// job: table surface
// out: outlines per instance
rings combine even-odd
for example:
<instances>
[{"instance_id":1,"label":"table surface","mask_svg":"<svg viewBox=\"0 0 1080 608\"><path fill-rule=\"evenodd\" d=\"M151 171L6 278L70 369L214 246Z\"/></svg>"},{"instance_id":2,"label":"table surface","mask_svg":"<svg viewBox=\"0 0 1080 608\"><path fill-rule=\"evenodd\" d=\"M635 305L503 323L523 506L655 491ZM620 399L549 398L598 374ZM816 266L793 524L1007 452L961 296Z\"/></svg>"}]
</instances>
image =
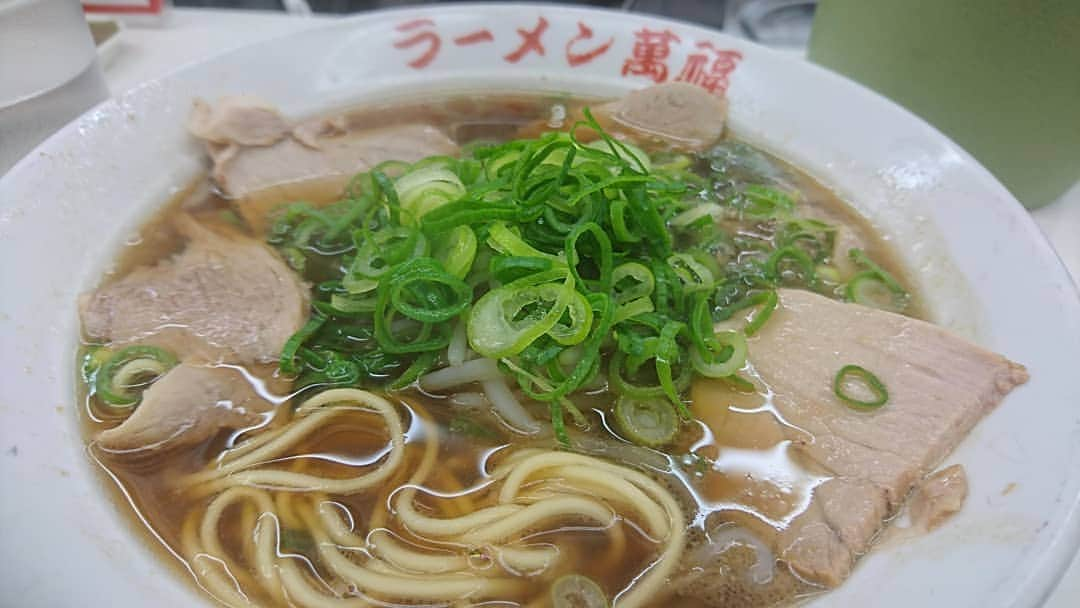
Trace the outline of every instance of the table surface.
<instances>
[{"instance_id":1,"label":"table surface","mask_svg":"<svg viewBox=\"0 0 1080 608\"><path fill-rule=\"evenodd\" d=\"M202 9L173 9L161 26L152 28L128 27L110 44L102 58L107 84L115 95L146 81L157 78L187 64L197 62L230 49L318 25L336 17L317 16L303 17L290 16L283 13ZM1035 220L1055 248L1076 282L1080 285L1080 181L1056 202L1031 213ZM1043 608L1072 608L1080 604L1080 558L1077 558Z\"/></svg>"}]
</instances>

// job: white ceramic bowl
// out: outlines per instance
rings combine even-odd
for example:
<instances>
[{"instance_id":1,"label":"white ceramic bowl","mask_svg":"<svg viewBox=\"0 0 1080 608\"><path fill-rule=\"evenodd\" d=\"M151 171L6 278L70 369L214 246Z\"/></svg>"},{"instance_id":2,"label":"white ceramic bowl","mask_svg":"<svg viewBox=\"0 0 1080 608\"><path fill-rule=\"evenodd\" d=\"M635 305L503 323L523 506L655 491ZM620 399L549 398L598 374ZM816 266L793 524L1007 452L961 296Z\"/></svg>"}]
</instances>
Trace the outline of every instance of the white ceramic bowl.
<instances>
[{"instance_id":1,"label":"white ceramic bowl","mask_svg":"<svg viewBox=\"0 0 1080 608\"><path fill-rule=\"evenodd\" d=\"M967 466L972 490L963 513L938 531L913 541L879 548L860 564L851 580L818 603L855 606L1037 606L1053 586L1080 539L1077 505L1080 475L1080 302L1066 272L1021 206L977 162L933 129L896 106L848 81L798 60L694 26L633 15L538 5L483 5L372 14L242 49L189 68L98 106L51 138L0 180L0 375L0 604L16 606L182 606L206 604L135 530L125 505L112 505L79 437L75 396L76 294L91 287L138 224L204 167L202 154L182 128L192 97L239 93L260 95L296 116L393 95L452 89L500 88L614 94L651 83L661 69L633 60L664 49L639 46L645 31L668 32L667 79L678 78L704 54L706 71L714 63L713 48L741 54L730 77L731 127L738 135L781 155L833 187L887 233L919 279L937 320L1028 366L1033 378L981 424L948 460ZM522 36L542 24L543 55L533 50L510 62ZM428 47L437 37L440 47L426 67L416 69ZM607 50L574 68L571 60L598 46Z\"/></svg>"}]
</instances>

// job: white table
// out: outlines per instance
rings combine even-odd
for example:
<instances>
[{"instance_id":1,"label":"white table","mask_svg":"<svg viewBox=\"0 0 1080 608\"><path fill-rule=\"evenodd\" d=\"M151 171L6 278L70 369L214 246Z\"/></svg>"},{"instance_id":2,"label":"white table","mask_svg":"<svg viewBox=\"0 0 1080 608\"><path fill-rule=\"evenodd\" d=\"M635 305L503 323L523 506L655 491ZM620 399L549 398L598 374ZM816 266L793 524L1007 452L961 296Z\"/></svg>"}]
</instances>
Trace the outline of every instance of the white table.
<instances>
[{"instance_id":1,"label":"white table","mask_svg":"<svg viewBox=\"0 0 1080 608\"><path fill-rule=\"evenodd\" d=\"M229 49L314 26L334 17L294 17L279 13L193 9L174 9L165 25L159 28L128 28L122 32L116 46L104 60L106 81L114 94L122 92L142 82L159 77L186 64L200 61ZM1080 284L1080 181L1055 203L1031 213L1056 249L1076 282ZM1043 608L1073 608L1080 605L1080 559L1077 559Z\"/></svg>"}]
</instances>

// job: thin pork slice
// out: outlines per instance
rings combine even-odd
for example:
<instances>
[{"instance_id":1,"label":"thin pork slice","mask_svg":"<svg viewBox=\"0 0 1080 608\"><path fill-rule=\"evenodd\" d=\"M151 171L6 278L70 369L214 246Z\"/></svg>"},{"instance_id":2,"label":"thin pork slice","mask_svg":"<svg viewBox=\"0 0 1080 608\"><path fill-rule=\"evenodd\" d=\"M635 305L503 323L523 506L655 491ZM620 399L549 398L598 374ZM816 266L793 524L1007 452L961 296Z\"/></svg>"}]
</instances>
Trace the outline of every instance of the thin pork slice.
<instances>
[{"instance_id":1,"label":"thin pork slice","mask_svg":"<svg viewBox=\"0 0 1080 608\"><path fill-rule=\"evenodd\" d=\"M142 401L135 411L120 425L102 432L97 439L99 446L110 452L140 452L152 449L166 449L195 444L208 439L223 429L234 429L254 424L260 420L261 414L270 410L272 405L258 396L241 373L234 369L182 363L165 374L145 391Z\"/></svg>"},{"instance_id":2,"label":"thin pork slice","mask_svg":"<svg viewBox=\"0 0 1080 608\"><path fill-rule=\"evenodd\" d=\"M857 557L866 552L887 518L894 514L916 484L933 469L1005 395L1028 378L1025 368L929 323L872 308L838 302L809 292L786 289L779 291L780 305L761 331L749 341L749 359L755 373L771 390L774 415L756 413L753 424L770 426L768 434L788 443L789 451L809 469L827 480L815 487L811 502L785 528L772 531L775 552L797 575L813 583L834 587L847 577ZM877 409L859 409L846 404L835 396L832 383L839 369L852 363L873 372L889 390L889 402ZM695 409L727 406L723 404L696 403Z\"/></svg>"},{"instance_id":3,"label":"thin pork slice","mask_svg":"<svg viewBox=\"0 0 1080 608\"><path fill-rule=\"evenodd\" d=\"M628 140L649 151L672 149L686 151L702 152L717 143L724 133L727 115L727 99L711 93L700 87L682 82L673 82L638 89L617 100L597 105L591 105L591 113L603 129L619 138ZM548 119L536 120L521 127L519 137L535 137L552 130L569 130L585 117L583 106L570 109L564 119L554 126ZM588 129L579 129L575 135L579 140L586 141L597 138L597 134Z\"/></svg>"},{"instance_id":4,"label":"thin pork slice","mask_svg":"<svg viewBox=\"0 0 1080 608\"><path fill-rule=\"evenodd\" d=\"M224 235L204 226L187 216L181 216L177 223L178 230L189 239L186 248L176 256L153 265L137 268L121 279L103 286L81 298L80 309L84 329L90 339L118 345L142 342L166 348L182 359L193 356L242 364L276 361L288 338L307 320L310 290L269 247L258 241L238 234Z\"/></svg>"},{"instance_id":5,"label":"thin pork slice","mask_svg":"<svg viewBox=\"0 0 1080 608\"><path fill-rule=\"evenodd\" d=\"M269 146L246 146L213 167L213 179L228 197L238 199L272 186L310 180L334 180L343 189L350 178L357 173L371 169L380 163L391 160L414 162L433 155L456 155L459 148L440 130L430 125L410 124L358 131L350 131L337 135L317 137L311 140L317 147L303 143L294 137L282 139Z\"/></svg>"},{"instance_id":6,"label":"thin pork slice","mask_svg":"<svg viewBox=\"0 0 1080 608\"><path fill-rule=\"evenodd\" d=\"M612 119L614 129L651 148L657 143L683 150L703 151L720 139L724 130L727 112L726 99L712 94L697 86L679 82L674 82L649 87L631 92L621 99L603 106L600 110Z\"/></svg>"},{"instance_id":7,"label":"thin pork slice","mask_svg":"<svg viewBox=\"0 0 1080 608\"><path fill-rule=\"evenodd\" d=\"M257 98L238 96L228 96L221 98L217 104L212 105L198 98L194 101L191 115L188 122L188 128L191 133L206 141L224 145L269 146L285 137L290 131L289 124L273 106Z\"/></svg>"},{"instance_id":8,"label":"thin pork slice","mask_svg":"<svg viewBox=\"0 0 1080 608\"><path fill-rule=\"evenodd\" d=\"M234 200L236 209L258 234L267 228L274 210L285 200L304 200L318 204L339 198L352 176L367 171L386 161L414 162L430 156L459 154L459 147L442 130L427 124L401 124L372 129L351 129L344 116L318 118L296 123L288 122L269 104L253 98L225 97L213 105L197 99L188 122L188 131L203 141L213 164L211 174L217 186L226 197Z\"/></svg>"},{"instance_id":9,"label":"thin pork slice","mask_svg":"<svg viewBox=\"0 0 1080 608\"><path fill-rule=\"evenodd\" d=\"M913 494L909 504L909 511L913 525L919 529L932 530L942 524L961 509L968 492L968 486L965 469L960 465L954 464L935 473L926 479Z\"/></svg>"}]
</instances>

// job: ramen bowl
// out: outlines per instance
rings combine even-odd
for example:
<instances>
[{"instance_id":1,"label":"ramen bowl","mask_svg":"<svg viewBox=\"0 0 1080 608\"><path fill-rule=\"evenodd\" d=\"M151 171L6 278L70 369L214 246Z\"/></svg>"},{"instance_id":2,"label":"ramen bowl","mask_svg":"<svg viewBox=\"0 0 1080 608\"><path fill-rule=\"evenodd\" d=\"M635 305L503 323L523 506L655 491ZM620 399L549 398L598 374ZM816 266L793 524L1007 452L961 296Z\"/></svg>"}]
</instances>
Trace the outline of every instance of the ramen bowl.
<instances>
[{"instance_id":1,"label":"ramen bowl","mask_svg":"<svg viewBox=\"0 0 1080 608\"><path fill-rule=\"evenodd\" d=\"M487 4L371 14L242 48L139 87L96 107L46 141L0 180L0 259L4 260L0 315L0 469L5 487L0 493L1 604L31 607L102 603L117 607L209 605L180 566L119 503L83 445L76 402L77 295L93 287L144 220L205 169L202 149L183 129L193 99L240 93L270 99L287 115L299 117L365 103L451 92L544 92L607 97L659 82L684 81L728 97L730 131L808 172L863 214L886 236L918 285L932 320L1026 365L1032 378L981 423L946 461L966 466L971 490L964 509L946 525L928 535L882 544L861 561L850 580L817 602L830 605L1037 606L1053 587L1080 542L1080 417L1076 362L1080 360L1080 299L1064 268L1019 203L966 153L923 122L878 95L812 65L707 29L637 15L549 6Z\"/></svg>"}]
</instances>

